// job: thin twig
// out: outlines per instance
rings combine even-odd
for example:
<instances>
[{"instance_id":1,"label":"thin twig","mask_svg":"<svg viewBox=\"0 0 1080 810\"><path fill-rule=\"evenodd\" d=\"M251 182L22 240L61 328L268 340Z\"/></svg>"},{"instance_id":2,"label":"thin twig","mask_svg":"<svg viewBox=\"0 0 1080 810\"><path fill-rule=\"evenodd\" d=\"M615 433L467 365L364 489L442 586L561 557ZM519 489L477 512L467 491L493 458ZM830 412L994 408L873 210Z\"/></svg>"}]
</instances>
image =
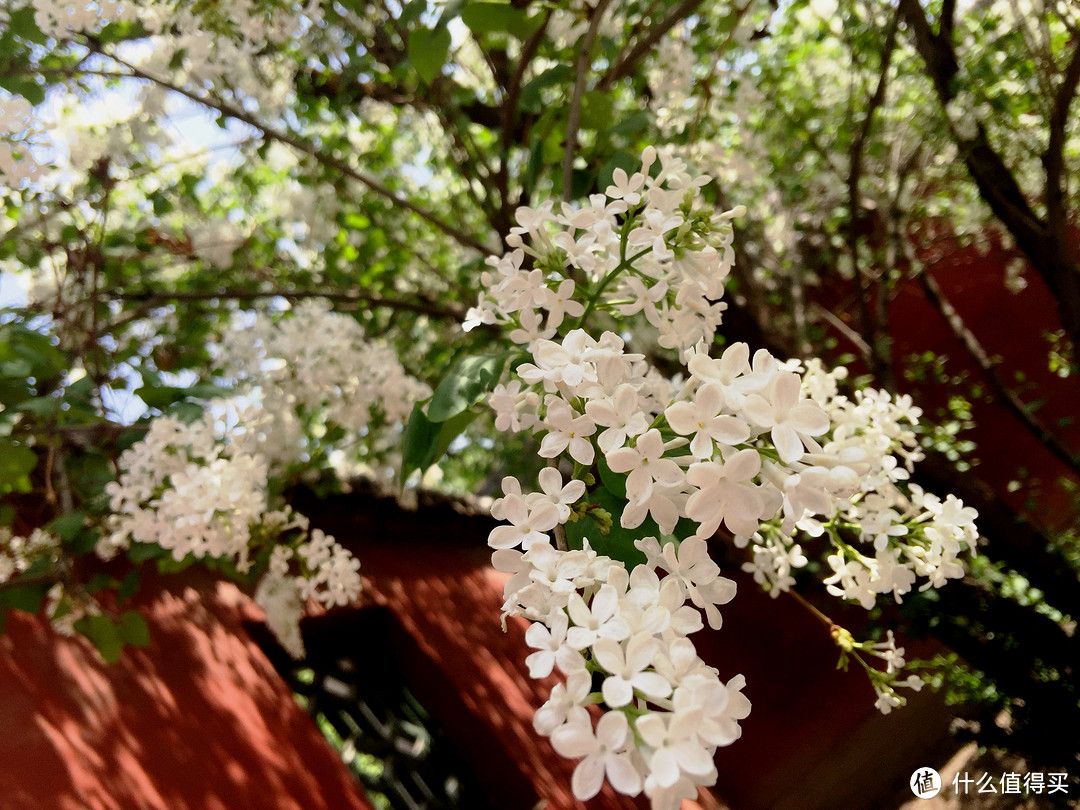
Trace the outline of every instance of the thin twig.
<instances>
[{"instance_id":1,"label":"thin twig","mask_svg":"<svg viewBox=\"0 0 1080 810\"><path fill-rule=\"evenodd\" d=\"M822 306L816 302L812 302L811 308L815 315L825 320L840 332L848 341L852 343L865 361L869 364L872 351L871 347L858 332L853 329L828 308Z\"/></svg>"}]
</instances>

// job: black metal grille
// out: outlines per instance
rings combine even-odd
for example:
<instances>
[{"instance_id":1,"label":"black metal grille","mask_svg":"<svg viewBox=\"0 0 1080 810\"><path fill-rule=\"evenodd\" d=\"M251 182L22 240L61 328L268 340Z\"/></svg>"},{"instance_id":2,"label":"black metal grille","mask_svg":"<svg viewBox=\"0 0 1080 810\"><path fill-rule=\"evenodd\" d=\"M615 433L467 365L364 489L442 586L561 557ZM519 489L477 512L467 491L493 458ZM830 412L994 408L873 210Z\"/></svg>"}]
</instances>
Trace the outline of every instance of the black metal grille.
<instances>
[{"instance_id":1,"label":"black metal grille","mask_svg":"<svg viewBox=\"0 0 1080 810\"><path fill-rule=\"evenodd\" d=\"M287 656L262 627L250 629L303 706L358 779L377 808L389 810L494 810L493 805L450 741L409 690L394 657L389 623L393 621L388 613L378 608L338 613L301 624L309 656L298 663ZM351 641L351 650L342 653L341 640Z\"/></svg>"}]
</instances>

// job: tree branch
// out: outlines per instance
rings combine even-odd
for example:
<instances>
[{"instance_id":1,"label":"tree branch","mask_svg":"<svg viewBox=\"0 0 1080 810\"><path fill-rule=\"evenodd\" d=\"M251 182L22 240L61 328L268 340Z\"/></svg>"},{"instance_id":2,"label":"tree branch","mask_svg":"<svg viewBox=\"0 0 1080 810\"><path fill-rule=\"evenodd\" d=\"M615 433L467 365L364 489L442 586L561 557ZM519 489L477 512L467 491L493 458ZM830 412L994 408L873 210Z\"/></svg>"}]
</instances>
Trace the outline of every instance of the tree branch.
<instances>
[{"instance_id":1,"label":"tree branch","mask_svg":"<svg viewBox=\"0 0 1080 810\"><path fill-rule=\"evenodd\" d=\"M581 43L577 58L575 83L567 121L567 130L564 144L563 167L563 181L562 198L564 202L568 202L572 196L573 163L576 156L578 131L586 77L591 60L591 52L604 14L611 0L599 0L593 9L589 27Z\"/></svg>"},{"instance_id":2,"label":"tree branch","mask_svg":"<svg viewBox=\"0 0 1080 810\"><path fill-rule=\"evenodd\" d=\"M610 89L613 84L631 74L640 60L649 53L662 36L680 21L689 16L704 0L683 0L672 8L662 20L650 27L645 35L628 51L620 55L613 66L597 85L597 89L602 91Z\"/></svg>"},{"instance_id":3,"label":"tree branch","mask_svg":"<svg viewBox=\"0 0 1080 810\"><path fill-rule=\"evenodd\" d=\"M961 316L947 299L936 281L928 271L919 274L919 280L925 295L949 326L954 335L963 345L984 374L997 394L1000 402L1022 423L1024 427L1076 476L1080 478L1080 462L1030 410L1002 378L994 363L976 337L965 325Z\"/></svg>"},{"instance_id":4,"label":"tree branch","mask_svg":"<svg viewBox=\"0 0 1080 810\"><path fill-rule=\"evenodd\" d=\"M851 149L847 181L849 210L847 228L847 245L851 260L853 272L859 288L859 311L863 335L868 339L866 343L870 351L867 358L871 371L885 380L887 388L892 388L892 363L891 352L883 339L885 335L879 318L874 317L870 307L870 282L861 265L859 255L860 227L863 219L860 186L863 164L863 156L876 112L885 101L892 58L896 45L896 37L899 24L899 11L892 15L882 49L879 72L875 89L867 103L865 115Z\"/></svg>"},{"instance_id":5,"label":"tree branch","mask_svg":"<svg viewBox=\"0 0 1080 810\"><path fill-rule=\"evenodd\" d=\"M122 65L131 72L130 77L144 80L181 95L199 104L243 123L259 131L263 136L282 143L310 156L320 163L358 182L398 206L415 214L464 246L486 255L495 255L495 251L429 211L392 191L374 178L352 167L342 160L327 154L299 137L264 124L243 110L231 106L217 99L209 98L154 76L92 44L94 51Z\"/></svg>"},{"instance_id":6,"label":"tree branch","mask_svg":"<svg viewBox=\"0 0 1080 810\"><path fill-rule=\"evenodd\" d=\"M1062 324L1074 347L1080 347L1080 275L1074 262L1070 260L1064 237L1064 227L1059 234L1035 214L1017 180L1000 155L990 146L985 127L977 120L974 138L956 137L958 147L982 198L1012 235L1016 243L1054 295ZM899 0L897 8L913 34L915 45L925 63L942 107L946 109L955 96L954 78L960 71L951 42L932 31L925 13L918 0ZM1076 51L1059 88L1056 106L1059 115L1066 116L1077 82L1072 76L1079 68ZM1060 191L1061 169L1054 164L1055 158L1051 152L1051 168L1057 178L1053 184ZM1055 193L1048 183L1046 189L1051 196ZM1060 209L1064 205L1049 201Z\"/></svg>"},{"instance_id":7,"label":"tree branch","mask_svg":"<svg viewBox=\"0 0 1080 810\"><path fill-rule=\"evenodd\" d=\"M1045 228L1031 208L1017 181L1000 156L990 147L982 124L976 121L978 129L976 137L971 140L957 139L967 166L983 197L1001 221L1013 232L1018 244L1033 261L1040 251L1040 241L1045 235ZM952 81L960 70L952 43L933 31L923 9L917 0L899 0L897 10L913 34L916 48L924 61L942 107L947 108L957 94Z\"/></svg>"},{"instance_id":8,"label":"tree branch","mask_svg":"<svg viewBox=\"0 0 1080 810\"><path fill-rule=\"evenodd\" d=\"M1080 81L1080 39L1074 43L1072 55L1054 97L1052 111L1049 122L1049 134L1048 145L1042 157L1045 174L1044 198L1046 207L1048 228L1055 240L1063 244L1065 237L1065 212L1063 179L1064 167L1064 150L1069 111Z\"/></svg>"},{"instance_id":9,"label":"tree branch","mask_svg":"<svg viewBox=\"0 0 1080 810\"><path fill-rule=\"evenodd\" d=\"M464 320L464 313L454 309L420 301L409 301L365 294L354 291L283 290L265 291L226 290L215 291L177 292L148 290L126 291L105 291L104 296L112 300L142 302L154 305L160 305L170 301L206 301L220 299L251 301L278 297L290 300L298 300L319 298L337 303L358 304L409 311L434 317L454 320L460 322Z\"/></svg>"}]
</instances>

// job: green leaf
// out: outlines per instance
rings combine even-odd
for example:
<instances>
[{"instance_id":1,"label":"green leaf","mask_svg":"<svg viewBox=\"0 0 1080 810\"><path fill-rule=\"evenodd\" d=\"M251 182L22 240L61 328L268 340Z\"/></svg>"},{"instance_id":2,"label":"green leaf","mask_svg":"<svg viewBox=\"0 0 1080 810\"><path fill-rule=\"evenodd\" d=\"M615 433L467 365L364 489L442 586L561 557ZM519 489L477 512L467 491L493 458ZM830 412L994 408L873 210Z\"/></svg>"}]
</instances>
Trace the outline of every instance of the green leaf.
<instances>
[{"instance_id":1,"label":"green leaf","mask_svg":"<svg viewBox=\"0 0 1080 810\"><path fill-rule=\"evenodd\" d=\"M32 105L37 106L45 101L45 90L36 82L31 79L17 76L0 77L0 87L14 95L22 96Z\"/></svg>"},{"instance_id":2,"label":"green leaf","mask_svg":"<svg viewBox=\"0 0 1080 810\"><path fill-rule=\"evenodd\" d=\"M171 212L174 208L172 200L158 189L149 195L149 199L152 204L155 216L162 216Z\"/></svg>"},{"instance_id":3,"label":"green leaf","mask_svg":"<svg viewBox=\"0 0 1080 810\"><path fill-rule=\"evenodd\" d=\"M604 456L599 454L597 460L597 465L603 487L622 500L626 501L626 491L625 484L627 475L613 472L608 465Z\"/></svg>"},{"instance_id":4,"label":"green leaf","mask_svg":"<svg viewBox=\"0 0 1080 810\"><path fill-rule=\"evenodd\" d=\"M39 416L46 418L50 417L57 412L59 405L58 399L54 396L50 395L46 395L25 400L14 405L11 410L17 412L33 413Z\"/></svg>"},{"instance_id":5,"label":"green leaf","mask_svg":"<svg viewBox=\"0 0 1080 810\"><path fill-rule=\"evenodd\" d=\"M37 456L33 451L26 447L9 442L0 442L0 494L8 493L13 491L28 492L31 488L29 474L37 464Z\"/></svg>"},{"instance_id":6,"label":"green leaf","mask_svg":"<svg viewBox=\"0 0 1080 810\"><path fill-rule=\"evenodd\" d=\"M614 100L610 93L598 90L594 90L584 93L580 119L581 128L589 130L603 130L608 128L612 125Z\"/></svg>"},{"instance_id":7,"label":"green leaf","mask_svg":"<svg viewBox=\"0 0 1080 810\"><path fill-rule=\"evenodd\" d=\"M466 410L442 422L432 422L423 411L422 405L416 404L404 432L400 481L402 486L414 470L425 471L443 456L451 444L478 415L474 412Z\"/></svg>"},{"instance_id":8,"label":"green leaf","mask_svg":"<svg viewBox=\"0 0 1080 810\"><path fill-rule=\"evenodd\" d=\"M161 410L184 398L186 394L185 389L171 386L160 386L152 387L144 385L135 392L144 402L149 407Z\"/></svg>"},{"instance_id":9,"label":"green leaf","mask_svg":"<svg viewBox=\"0 0 1080 810\"><path fill-rule=\"evenodd\" d=\"M69 551L74 554L82 554L91 552L96 546L100 537L98 532L84 527L84 516L82 512L74 512L57 517L48 524L46 528L61 539Z\"/></svg>"},{"instance_id":10,"label":"green leaf","mask_svg":"<svg viewBox=\"0 0 1080 810\"><path fill-rule=\"evenodd\" d=\"M10 336L13 341L15 354L30 363L32 376L42 379L58 375L67 368L67 359L64 353L52 344L49 337L25 328L15 327L16 331Z\"/></svg>"},{"instance_id":11,"label":"green leaf","mask_svg":"<svg viewBox=\"0 0 1080 810\"><path fill-rule=\"evenodd\" d=\"M469 356L460 360L437 387L428 408L427 417L431 422L443 422L463 412L479 401L497 385L509 355L505 352L496 354Z\"/></svg>"},{"instance_id":12,"label":"green leaf","mask_svg":"<svg viewBox=\"0 0 1080 810\"><path fill-rule=\"evenodd\" d=\"M39 612L42 601L50 588L49 584L37 584L33 585L6 585L0 592L0 608L20 610L35 615Z\"/></svg>"},{"instance_id":13,"label":"green leaf","mask_svg":"<svg viewBox=\"0 0 1080 810\"><path fill-rule=\"evenodd\" d=\"M407 47L407 53L410 61L426 84L431 84L440 73L446 61L451 41L451 35L447 28L443 27L435 30L420 28L414 29L409 35Z\"/></svg>"},{"instance_id":14,"label":"green leaf","mask_svg":"<svg viewBox=\"0 0 1080 810\"><path fill-rule=\"evenodd\" d=\"M184 571L195 563L195 558L190 554L177 561L171 554L157 558L157 569L159 573L166 574L174 574ZM205 558L201 561L209 567L209 560Z\"/></svg>"},{"instance_id":15,"label":"green leaf","mask_svg":"<svg viewBox=\"0 0 1080 810\"><path fill-rule=\"evenodd\" d=\"M123 644L117 627L109 617L102 615L89 615L76 620L73 625L74 629L88 639L98 650L103 659L108 663L114 663L118 660Z\"/></svg>"},{"instance_id":16,"label":"green leaf","mask_svg":"<svg viewBox=\"0 0 1080 810\"><path fill-rule=\"evenodd\" d=\"M115 588L120 584L115 578L105 574L100 573L95 575L83 586L87 593L92 594L102 590L111 589Z\"/></svg>"},{"instance_id":17,"label":"green leaf","mask_svg":"<svg viewBox=\"0 0 1080 810\"><path fill-rule=\"evenodd\" d=\"M479 414L472 410L467 410L441 423L441 428L436 439L434 455L428 466L437 462L447 451L452 442L476 419Z\"/></svg>"},{"instance_id":18,"label":"green leaf","mask_svg":"<svg viewBox=\"0 0 1080 810\"><path fill-rule=\"evenodd\" d=\"M137 395L150 407L162 410L178 402L194 399L201 400L207 400L225 396L231 393L228 389L209 383L198 383L185 388L159 385L144 385L136 391Z\"/></svg>"},{"instance_id":19,"label":"green leaf","mask_svg":"<svg viewBox=\"0 0 1080 810\"><path fill-rule=\"evenodd\" d=\"M629 137L637 136L646 130L652 122L652 117L648 112L639 111L607 129L608 134L622 135ZM641 161L629 155L624 156L631 161L633 168L639 167ZM630 172L625 165L622 167Z\"/></svg>"},{"instance_id":20,"label":"green leaf","mask_svg":"<svg viewBox=\"0 0 1080 810\"><path fill-rule=\"evenodd\" d=\"M634 541L642 537L651 536L660 537L659 527L649 517L636 529L624 529L619 525L620 517L628 501L613 494L604 487L597 487L588 498L589 503L609 512L614 523L607 535L602 534L596 522L587 516L565 525L566 537L571 548L578 549L582 548L582 540L587 539L591 547L598 553L624 562L629 570L647 561L645 555L634 546Z\"/></svg>"},{"instance_id":21,"label":"green leaf","mask_svg":"<svg viewBox=\"0 0 1080 810\"><path fill-rule=\"evenodd\" d=\"M47 524L46 529L57 536L65 542L69 542L75 539L83 529L84 515L80 512L74 512L62 515L54 519Z\"/></svg>"},{"instance_id":22,"label":"green leaf","mask_svg":"<svg viewBox=\"0 0 1080 810\"><path fill-rule=\"evenodd\" d=\"M34 7L29 5L22 8L11 11L9 15L9 24L11 32L23 40L40 45L47 45L47 38L36 24Z\"/></svg>"},{"instance_id":23,"label":"green leaf","mask_svg":"<svg viewBox=\"0 0 1080 810\"><path fill-rule=\"evenodd\" d=\"M149 645L149 629L143 616L139 612L131 610L126 612L121 615L117 626L118 636L122 643L137 647L145 647Z\"/></svg>"},{"instance_id":24,"label":"green leaf","mask_svg":"<svg viewBox=\"0 0 1080 810\"><path fill-rule=\"evenodd\" d=\"M110 23L103 28L98 37L103 44L112 44L137 37L143 30L140 23L124 21Z\"/></svg>"},{"instance_id":25,"label":"green leaf","mask_svg":"<svg viewBox=\"0 0 1080 810\"><path fill-rule=\"evenodd\" d=\"M124 578L117 591L117 605L122 604L130 598L139 589L141 582L141 574L137 571L130 571Z\"/></svg>"},{"instance_id":26,"label":"green leaf","mask_svg":"<svg viewBox=\"0 0 1080 810\"><path fill-rule=\"evenodd\" d=\"M544 71L524 85L521 92L520 104L523 109L534 112L540 112L543 100L542 92L545 88L568 82L574 75L571 66L560 64Z\"/></svg>"},{"instance_id":27,"label":"green leaf","mask_svg":"<svg viewBox=\"0 0 1080 810\"><path fill-rule=\"evenodd\" d=\"M515 8L508 3L483 1L471 2L462 10L461 19L474 34L479 36L488 33L508 33L521 40L526 39L536 31L542 21L540 16L530 17L526 10Z\"/></svg>"},{"instance_id":28,"label":"green leaf","mask_svg":"<svg viewBox=\"0 0 1080 810\"><path fill-rule=\"evenodd\" d=\"M139 563L168 556L171 553L159 545L155 543L133 542L127 552L127 557L131 562Z\"/></svg>"},{"instance_id":29,"label":"green leaf","mask_svg":"<svg viewBox=\"0 0 1080 810\"><path fill-rule=\"evenodd\" d=\"M414 470L422 470L431 463L427 460L433 455L438 435L441 429L439 425L428 419L421 404L416 403L403 432L400 480L402 486Z\"/></svg>"}]
</instances>

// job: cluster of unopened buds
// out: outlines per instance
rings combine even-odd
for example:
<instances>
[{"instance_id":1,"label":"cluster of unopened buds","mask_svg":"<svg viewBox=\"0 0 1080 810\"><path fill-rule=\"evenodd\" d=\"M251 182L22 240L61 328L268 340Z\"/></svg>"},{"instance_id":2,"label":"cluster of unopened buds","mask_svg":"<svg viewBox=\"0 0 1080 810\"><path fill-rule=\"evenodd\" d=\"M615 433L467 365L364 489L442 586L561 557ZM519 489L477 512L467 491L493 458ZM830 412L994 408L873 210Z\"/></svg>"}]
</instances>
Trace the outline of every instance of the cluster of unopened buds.
<instances>
[{"instance_id":1,"label":"cluster of unopened buds","mask_svg":"<svg viewBox=\"0 0 1080 810\"><path fill-rule=\"evenodd\" d=\"M975 543L974 513L950 496L944 503L906 484L909 465L919 457L909 425L919 415L906 400L866 391L851 401L837 393L842 372L827 372L817 363L782 363L766 351L733 342L716 358L708 351L723 311L723 282L732 264L730 219L740 212L714 213L699 194L709 178L692 179L681 162L648 148L639 173L616 172L611 186L584 205L519 209L506 256L490 260L485 291L469 322L503 324L529 354L489 398L499 430L532 432L549 467L540 478L541 491L525 494L516 479L507 479L492 514L505 523L490 534L498 569L514 574L507 588L507 612L539 622L530 632L534 676L558 664L568 681L538 715L538 726L566 756L586 756L575 775L575 795L593 795L604 772L616 790L648 792L657 807L711 778L699 752L733 741L734 735L702 736L675 706L695 704L695 719L710 717L731 732L749 706L700 662L674 617L688 598L719 628L717 605L729 600L735 591L708 556L704 542L724 526L743 547L753 542L748 569L775 594L794 585L793 571L809 562L793 536L798 532L831 540L831 592L867 605L880 592L901 597L921 575L932 588L963 572L955 556ZM655 328L660 347L678 351L686 375L665 379L641 355L626 352L621 318L640 314ZM675 643L688 673L708 679L717 702L705 710L682 692L683 680L668 677ZM598 701L608 708L594 734L587 716L569 709ZM584 327L595 312L621 328L593 337ZM605 686L597 697L578 674L601 673ZM865 557L852 543L873 545L876 557ZM621 561L594 554L589 543Z\"/></svg>"}]
</instances>

